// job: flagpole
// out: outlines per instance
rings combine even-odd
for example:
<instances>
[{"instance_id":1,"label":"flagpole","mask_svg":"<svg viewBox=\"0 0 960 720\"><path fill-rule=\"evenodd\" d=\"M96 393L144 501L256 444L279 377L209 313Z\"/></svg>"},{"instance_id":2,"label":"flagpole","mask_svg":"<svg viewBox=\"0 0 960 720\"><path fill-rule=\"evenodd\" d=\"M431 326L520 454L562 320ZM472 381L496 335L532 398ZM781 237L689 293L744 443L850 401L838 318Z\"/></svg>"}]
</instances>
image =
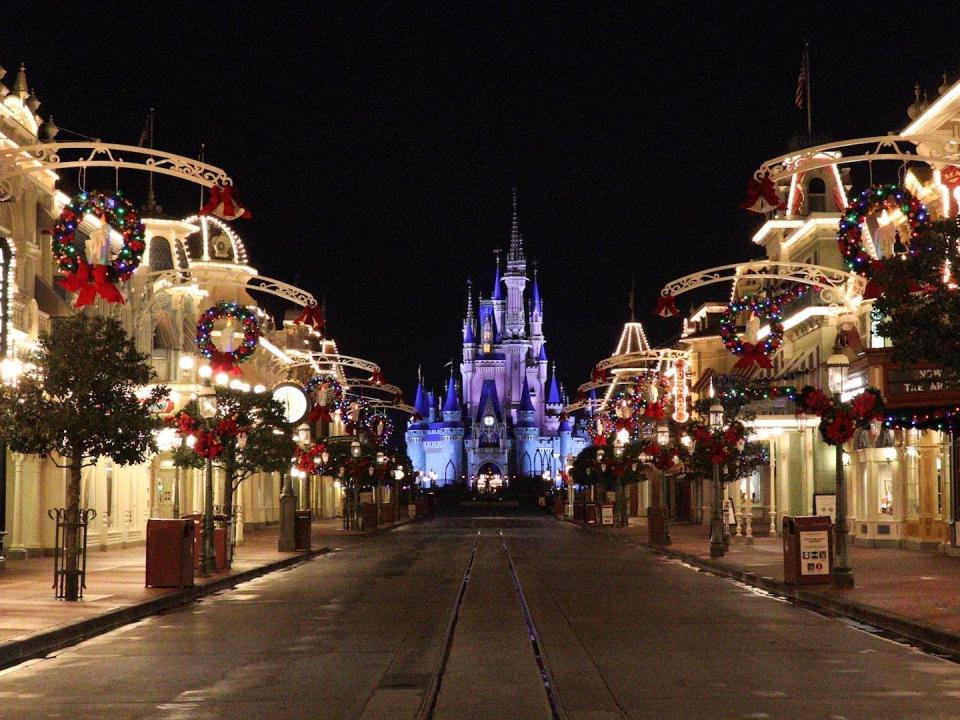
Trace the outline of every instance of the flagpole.
<instances>
[{"instance_id":1,"label":"flagpole","mask_svg":"<svg viewBox=\"0 0 960 720\"><path fill-rule=\"evenodd\" d=\"M807 117L808 135L811 139L810 141L812 144L812 112L811 89L812 81L810 68L809 47L809 43L805 42L804 56L806 80L806 91Z\"/></svg>"}]
</instances>

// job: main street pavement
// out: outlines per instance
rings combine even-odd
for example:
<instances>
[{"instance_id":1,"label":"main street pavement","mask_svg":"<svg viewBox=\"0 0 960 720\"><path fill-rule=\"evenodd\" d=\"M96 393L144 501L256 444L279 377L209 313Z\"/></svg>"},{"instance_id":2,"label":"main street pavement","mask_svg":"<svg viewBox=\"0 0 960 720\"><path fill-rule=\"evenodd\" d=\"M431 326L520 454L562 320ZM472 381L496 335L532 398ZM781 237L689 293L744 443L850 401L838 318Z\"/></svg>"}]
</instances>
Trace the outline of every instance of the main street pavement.
<instances>
[{"instance_id":1,"label":"main street pavement","mask_svg":"<svg viewBox=\"0 0 960 720\"><path fill-rule=\"evenodd\" d=\"M960 718L960 665L863 632L850 623L828 618L638 548L631 543L540 516L484 517L447 516L410 524L376 537L343 537L336 552L244 584L190 606L142 621L0 673L0 718L149 718L185 720L223 718L411 718L417 716L466 720L473 718Z\"/></svg>"}]
</instances>

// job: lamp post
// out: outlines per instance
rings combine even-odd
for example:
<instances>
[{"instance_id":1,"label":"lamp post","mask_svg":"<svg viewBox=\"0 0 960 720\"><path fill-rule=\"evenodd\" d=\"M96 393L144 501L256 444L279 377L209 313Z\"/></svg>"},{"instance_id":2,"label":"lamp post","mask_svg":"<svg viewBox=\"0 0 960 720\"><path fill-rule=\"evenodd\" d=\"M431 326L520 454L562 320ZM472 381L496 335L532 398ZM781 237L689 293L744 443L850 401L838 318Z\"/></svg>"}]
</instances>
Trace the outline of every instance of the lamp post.
<instances>
[{"instance_id":1,"label":"lamp post","mask_svg":"<svg viewBox=\"0 0 960 720\"><path fill-rule=\"evenodd\" d=\"M377 451L375 458L377 469L374 476L376 480L375 491L376 514L378 527L382 525L382 480L383 468L386 462L386 455L381 451Z\"/></svg>"},{"instance_id":2,"label":"lamp post","mask_svg":"<svg viewBox=\"0 0 960 720\"><path fill-rule=\"evenodd\" d=\"M723 498L720 476L720 468L718 463L712 463L714 497L710 541L710 557L722 557L725 551L722 506ZM718 399L714 399L709 409L709 423L711 430L715 433L719 432L723 426L724 416L724 410Z\"/></svg>"},{"instance_id":3,"label":"lamp post","mask_svg":"<svg viewBox=\"0 0 960 720\"><path fill-rule=\"evenodd\" d=\"M205 460L204 542L202 550L201 571L201 576L209 576L215 567L214 530L213 510L214 498L213 471L212 458L208 456ZM211 430L212 420L216 417L218 408L216 393L208 378L198 392L198 412L205 422L207 431Z\"/></svg>"},{"instance_id":4,"label":"lamp post","mask_svg":"<svg viewBox=\"0 0 960 720\"><path fill-rule=\"evenodd\" d=\"M843 445L838 443L835 447L836 453L835 461L836 521L834 533L834 565L832 571L833 582L836 586L847 588L854 586L854 578L848 555L847 499L843 461ZM840 352L839 343L834 349L834 354L827 359L828 384L836 403L841 402L843 390L849 371L849 359Z\"/></svg>"},{"instance_id":5,"label":"lamp post","mask_svg":"<svg viewBox=\"0 0 960 720\"><path fill-rule=\"evenodd\" d=\"M660 496L658 505L663 507L662 513L663 529L661 540L663 544L667 545L671 544L671 539L669 533L669 503L667 490L668 490L666 475L666 470L660 469ZM659 446L663 448L669 446L670 436L670 430L669 426L665 420L661 420L656 427L656 439Z\"/></svg>"}]
</instances>

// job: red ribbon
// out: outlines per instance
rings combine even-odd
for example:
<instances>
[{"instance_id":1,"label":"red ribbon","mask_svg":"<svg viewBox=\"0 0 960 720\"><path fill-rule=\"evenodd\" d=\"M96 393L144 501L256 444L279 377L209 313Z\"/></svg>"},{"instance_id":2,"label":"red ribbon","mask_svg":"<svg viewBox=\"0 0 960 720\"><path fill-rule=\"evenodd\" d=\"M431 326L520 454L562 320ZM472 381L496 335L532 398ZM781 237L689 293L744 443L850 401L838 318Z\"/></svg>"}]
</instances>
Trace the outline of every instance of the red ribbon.
<instances>
[{"instance_id":1,"label":"red ribbon","mask_svg":"<svg viewBox=\"0 0 960 720\"><path fill-rule=\"evenodd\" d=\"M593 370L592 375L592 382L597 383L601 383L606 381L606 371L598 368Z\"/></svg>"},{"instance_id":2,"label":"red ribbon","mask_svg":"<svg viewBox=\"0 0 960 720\"><path fill-rule=\"evenodd\" d=\"M601 434L593 435L593 442L594 446L607 446L607 441L605 436Z\"/></svg>"},{"instance_id":3,"label":"red ribbon","mask_svg":"<svg viewBox=\"0 0 960 720\"><path fill-rule=\"evenodd\" d=\"M305 324L310 326L316 330L322 332L325 326L325 318L323 310L319 305L309 305L303 308L303 312L294 320L294 324Z\"/></svg>"},{"instance_id":4,"label":"red ribbon","mask_svg":"<svg viewBox=\"0 0 960 720\"><path fill-rule=\"evenodd\" d=\"M370 378L369 377L369 382L376 385L381 385L385 382L382 374L378 369L378 371L374 371Z\"/></svg>"},{"instance_id":5,"label":"red ribbon","mask_svg":"<svg viewBox=\"0 0 960 720\"><path fill-rule=\"evenodd\" d=\"M210 359L210 365L213 372L222 372L237 376L242 376L242 371L234 362L231 354L222 352L217 350L213 350Z\"/></svg>"},{"instance_id":6,"label":"red ribbon","mask_svg":"<svg viewBox=\"0 0 960 720\"><path fill-rule=\"evenodd\" d=\"M661 295L658 299L653 314L663 318L679 315L679 311L676 305L674 296L671 293L666 295Z\"/></svg>"},{"instance_id":7,"label":"red ribbon","mask_svg":"<svg viewBox=\"0 0 960 720\"><path fill-rule=\"evenodd\" d=\"M739 207L753 212L764 213L774 210L786 210L786 205L777 194L775 185L767 173L760 179L754 177L748 182L746 190L746 197Z\"/></svg>"},{"instance_id":8,"label":"red ribbon","mask_svg":"<svg viewBox=\"0 0 960 720\"><path fill-rule=\"evenodd\" d=\"M660 401L647 404L644 413L644 417L655 419L662 419L665 415L662 403Z\"/></svg>"},{"instance_id":9,"label":"red ribbon","mask_svg":"<svg viewBox=\"0 0 960 720\"><path fill-rule=\"evenodd\" d=\"M765 353L761 344L743 343L743 354L734 366L736 368L747 368L756 363L760 368L770 369L773 367L770 359Z\"/></svg>"},{"instance_id":10,"label":"red ribbon","mask_svg":"<svg viewBox=\"0 0 960 720\"><path fill-rule=\"evenodd\" d=\"M220 186L216 185L211 188L209 199L200 211L199 215L207 215L212 214L225 220L242 219L249 219L253 216L250 211L240 205L238 200L234 199L234 189L232 185Z\"/></svg>"},{"instance_id":11,"label":"red ribbon","mask_svg":"<svg viewBox=\"0 0 960 720\"><path fill-rule=\"evenodd\" d=\"M69 292L77 292L78 296L74 305L77 309L84 306L92 304L99 294L107 303L116 304L125 304L124 299L116 285L109 280L109 266L100 264L91 266L84 259L78 259L77 270L68 274L58 283Z\"/></svg>"}]
</instances>

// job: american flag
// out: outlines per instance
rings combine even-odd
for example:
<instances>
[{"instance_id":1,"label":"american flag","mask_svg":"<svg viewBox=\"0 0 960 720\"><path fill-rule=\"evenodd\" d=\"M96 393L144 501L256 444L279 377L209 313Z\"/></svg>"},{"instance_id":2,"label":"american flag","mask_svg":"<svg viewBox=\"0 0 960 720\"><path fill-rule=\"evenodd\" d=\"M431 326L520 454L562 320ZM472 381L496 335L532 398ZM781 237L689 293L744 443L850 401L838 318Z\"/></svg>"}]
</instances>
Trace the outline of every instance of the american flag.
<instances>
[{"instance_id":1,"label":"american flag","mask_svg":"<svg viewBox=\"0 0 960 720\"><path fill-rule=\"evenodd\" d=\"M807 75L808 61L808 50L806 45L802 54L800 71L798 77L795 95L795 106L799 109L803 107L805 90L808 79Z\"/></svg>"}]
</instances>

